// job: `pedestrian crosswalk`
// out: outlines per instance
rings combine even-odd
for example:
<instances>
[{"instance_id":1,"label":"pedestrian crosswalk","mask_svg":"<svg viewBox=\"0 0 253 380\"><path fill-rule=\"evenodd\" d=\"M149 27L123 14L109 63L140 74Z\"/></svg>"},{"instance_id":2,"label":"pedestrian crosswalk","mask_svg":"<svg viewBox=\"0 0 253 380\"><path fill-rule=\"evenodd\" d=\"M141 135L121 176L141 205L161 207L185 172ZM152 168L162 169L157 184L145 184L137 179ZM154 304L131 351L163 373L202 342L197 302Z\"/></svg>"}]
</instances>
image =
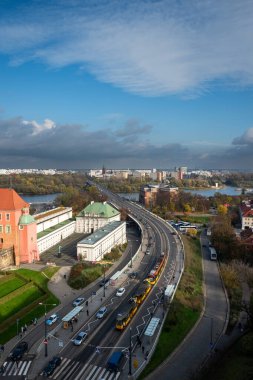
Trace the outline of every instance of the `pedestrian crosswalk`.
<instances>
[{"instance_id":1,"label":"pedestrian crosswalk","mask_svg":"<svg viewBox=\"0 0 253 380\"><path fill-rule=\"evenodd\" d=\"M57 380L73 380L71 379L80 380L102 380L100 379L107 380L116 380L120 377L120 372L114 373L111 372L105 368L97 366L90 364L86 364L72 360L67 358L63 358L61 364L55 371L51 378Z\"/></svg>"},{"instance_id":2,"label":"pedestrian crosswalk","mask_svg":"<svg viewBox=\"0 0 253 380\"><path fill-rule=\"evenodd\" d=\"M27 375L28 372L32 362L32 360L28 360L26 361L5 361L2 366L1 369L1 376L22 376L22 377Z\"/></svg>"}]
</instances>

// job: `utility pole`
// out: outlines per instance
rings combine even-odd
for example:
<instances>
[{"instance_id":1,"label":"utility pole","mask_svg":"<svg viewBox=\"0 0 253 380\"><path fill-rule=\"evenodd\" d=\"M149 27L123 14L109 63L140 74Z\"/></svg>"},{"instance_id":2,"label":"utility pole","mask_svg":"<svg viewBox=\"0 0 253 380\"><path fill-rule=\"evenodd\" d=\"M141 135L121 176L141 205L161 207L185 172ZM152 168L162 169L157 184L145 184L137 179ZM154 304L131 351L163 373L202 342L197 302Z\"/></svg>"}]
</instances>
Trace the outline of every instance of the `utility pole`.
<instances>
[{"instance_id":1,"label":"utility pole","mask_svg":"<svg viewBox=\"0 0 253 380\"><path fill-rule=\"evenodd\" d=\"M44 307L45 310L44 315L44 322L45 328L44 337L45 353L45 357L49 356L48 355L48 344L47 333L47 329L46 316L47 312L46 307L49 306L56 306L56 304L45 304L40 302L39 305L45 306Z\"/></svg>"},{"instance_id":2,"label":"utility pole","mask_svg":"<svg viewBox=\"0 0 253 380\"><path fill-rule=\"evenodd\" d=\"M130 327L129 343L129 376L132 376L132 328Z\"/></svg>"}]
</instances>

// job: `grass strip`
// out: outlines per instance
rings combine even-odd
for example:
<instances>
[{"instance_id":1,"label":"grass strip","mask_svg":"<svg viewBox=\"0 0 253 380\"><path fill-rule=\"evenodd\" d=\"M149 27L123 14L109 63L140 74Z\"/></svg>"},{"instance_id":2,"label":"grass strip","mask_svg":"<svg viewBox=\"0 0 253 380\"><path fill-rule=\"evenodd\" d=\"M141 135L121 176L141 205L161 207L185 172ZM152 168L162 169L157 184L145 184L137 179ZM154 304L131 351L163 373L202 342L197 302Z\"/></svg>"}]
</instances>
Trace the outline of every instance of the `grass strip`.
<instances>
[{"instance_id":1,"label":"grass strip","mask_svg":"<svg viewBox=\"0 0 253 380\"><path fill-rule=\"evenodd\" d=\"M49 280L59 269L58 267L49 267L44 270L44 272L48 277L44 276L42 272L34 271L27 269L20 269L15 271L15 275L20 278L27 282L31 282L37 289L37 295L36 299L32 301L27 305L23 304L19 306L19 310L15 313L13 313L10 317L0 324L0 344L4 344L20 332L20 328L26 324L29 326L31 324L35 317L37 318L41 317L44 313L44 307L38 304L41 302L49 304L54 304L59 305L59 300L47 289L47 284ZM47 311L49 312L55 306L48 306ZM14 299L18 302L18 296Z\"/></svg>"},{"instance_id":2,"label":"grass strip","mask_svg":"<svg viewBox=\"0 0 253 380\"><path fill-rule=\"evenodd\" d=\"M0 298L4 297L10 293L18 289L24 285L25 283L25 281L19 278L13 277L12 277L6 281L0 283ZM10 276L5 276L8 277Z\"/></svg>"},{"instance_id":3,"label":"grass strip","mask_svg":"<svg viewBox=\"0 0 253 380\"><path fill-rule=\"evenodd\" d=\"M150 361L138 379L143 379L162 363L176 348L183 340L187 334L193 327L199 318L203 305L203 294L202 283L203 279L201 250L200 246L199 239L183 236L183 240L185 249L185 270L173 301L167 316L155 351Z\"/></svg>"}]
</instances>

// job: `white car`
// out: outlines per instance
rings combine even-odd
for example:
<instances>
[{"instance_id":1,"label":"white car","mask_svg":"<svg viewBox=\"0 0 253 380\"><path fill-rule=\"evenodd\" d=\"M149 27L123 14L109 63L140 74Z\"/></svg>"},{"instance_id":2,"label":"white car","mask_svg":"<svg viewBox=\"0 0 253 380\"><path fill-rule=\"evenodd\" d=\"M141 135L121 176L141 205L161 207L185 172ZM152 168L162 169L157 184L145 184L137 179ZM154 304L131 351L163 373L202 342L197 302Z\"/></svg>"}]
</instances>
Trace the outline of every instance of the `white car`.
<instances>
[{"instance_id":1,"label":"white car","mask_svg":"<svg viewBox=\"0 0 253 380\"><path fill-rule=\"evenodd\" d=\"M59 316L56 314L51 315L46 321L46 323L49 327L50 326L56 322L58 320Z\"/></svg>"},{"instance_id":2,"label":"white car","mask_svg":"<svg viewBox=\"0 0 253 380\"><path fill-rule=\"evenodd\" d=\"M81 333L80 331L76 337L73 342L75 344L73 345L80 346L85 339L86 339L87 335L87 333L83 331L81 331Z\"/></svg>"},{"instance_id":3,"label":"white car","mask_svg":"<svg viewBox=\"0 0 253 380\"><path fill-rule=\"evenodd\" d=\"M104 305L104 307L101 307L97 313L96 316L96 318L101 319L104 317L107 311L107 309Z\"/></svg>"},{"instance_id":4,"label":"white car","mask_svg":"<svg viewBox=\"0 0 253 380\"><path fill-rule=\"evenodd\" d=\"M123 287L121 288L119 288L116 293L116 296L121 297L125 292L125 288Z\"/></svg>"},{"instance_id":5,"label":"white car","mask_svg":"<svg viewBox=\"0 0 253 380\"><path fill-rule=\"evenodd\" d=\"M79 297L73 301L72 305L75 307L81 305L85 300L85 298L81 297Z\"/></svg>"}]
</instances>

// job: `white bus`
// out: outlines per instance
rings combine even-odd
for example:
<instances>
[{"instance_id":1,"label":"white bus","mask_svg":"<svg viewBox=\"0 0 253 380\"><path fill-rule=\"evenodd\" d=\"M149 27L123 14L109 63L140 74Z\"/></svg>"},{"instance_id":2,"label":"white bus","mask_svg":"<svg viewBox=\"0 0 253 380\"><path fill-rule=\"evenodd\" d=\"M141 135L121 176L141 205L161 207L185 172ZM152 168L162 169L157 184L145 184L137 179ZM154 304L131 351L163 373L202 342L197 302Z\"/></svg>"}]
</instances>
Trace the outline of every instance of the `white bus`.
<instances>
[{"instance_id":1,"label":"white bus","mask_svg":"<svg viewBox=\"0 0 253 380\"><path fill-rule=\"evenodd\" d=\"M179 227L179 231L182 232L186 232L190 229L194 229L197 230L197 227L194 225L190 225L191 224L187 225L182 225Z\"/></svg>"}]
</instances>

